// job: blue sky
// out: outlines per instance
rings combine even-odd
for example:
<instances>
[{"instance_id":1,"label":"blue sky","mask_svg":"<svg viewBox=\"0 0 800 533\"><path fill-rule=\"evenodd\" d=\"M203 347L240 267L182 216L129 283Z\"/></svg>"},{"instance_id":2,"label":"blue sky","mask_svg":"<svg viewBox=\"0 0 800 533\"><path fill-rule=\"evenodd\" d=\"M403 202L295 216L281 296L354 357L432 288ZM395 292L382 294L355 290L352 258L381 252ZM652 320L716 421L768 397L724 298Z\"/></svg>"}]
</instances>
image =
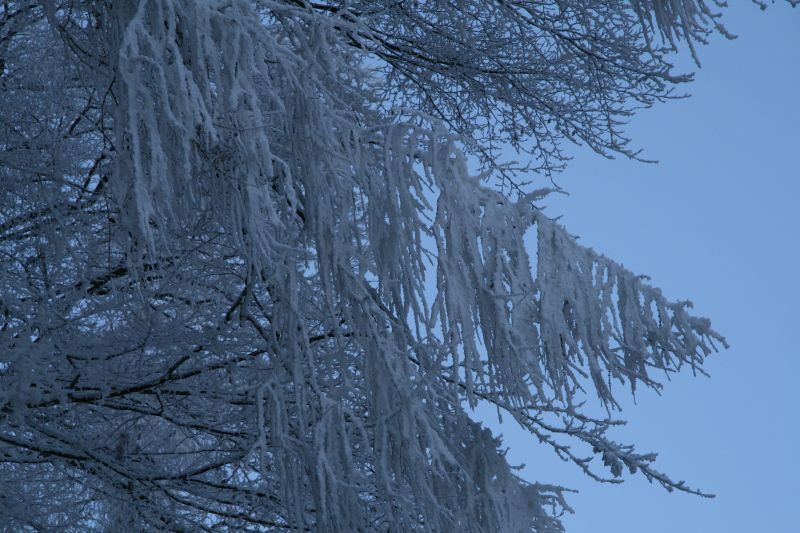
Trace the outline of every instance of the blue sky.
<instances>
[{"instance_id":1,"label":"blue sky","mask_svg":"<svg viewBox=\"0 0 800 533\"><path fill-rule=\"evenodd\" d=\"M672 299L693 299L697 314L710 317L716 329L726 336L732 348L708 359L709 378L681 375L666 385L663 395L644 394L626 404L622 416L630 421L618 438L637 443L640 451L660 451L657 466L677 478L718 495L714 501L666 491L635 476L620 486L600 485L586 478L507 423L501 427L511 462L526 463L525 477L579 489L570 499L577 513L564 519L569 533L795 533L800 530L795 510L800 484L800 310L800 207L800 11L778 2L763 12L746 0L735 0L726 12L725 25L739 37L732 42L719 38L700 50L702 65L695 82L685 87L693 97L647 110L634 118L628 131L647 157L660 160L656 166L623 160L607 161L582 149L559 181L571 196L548 201L550 215L563 215L563 224L583 242L638 273L646 274Z\"/></svg>"}]
</instances>

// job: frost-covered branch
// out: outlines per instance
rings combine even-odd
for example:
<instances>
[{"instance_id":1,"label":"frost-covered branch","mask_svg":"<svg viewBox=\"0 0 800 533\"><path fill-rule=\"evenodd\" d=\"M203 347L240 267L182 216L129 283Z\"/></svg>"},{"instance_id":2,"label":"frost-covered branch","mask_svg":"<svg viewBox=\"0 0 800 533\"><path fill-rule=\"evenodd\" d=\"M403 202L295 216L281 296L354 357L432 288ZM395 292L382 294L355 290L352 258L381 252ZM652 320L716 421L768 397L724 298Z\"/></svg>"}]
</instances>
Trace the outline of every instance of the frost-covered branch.
<instances>
[{"instance_id":1,"label":"frost-covered branch","mask_svg":"<svg viewBox=\"0 0 800 533\"><path fill-rule=\"evenodd\" d=\"M592 417L582 403L595 395L610 413L622 386L660 388L659 375L687 368L703 373L704 358L725 341L704 320L691 315L689 302L672 302L642 277L584 246L536 206L549 191L526 186L564 165L563 142L580 142L603 154L637 156L624 136L624 122L635 109L672 97L675 86L690 78L672 71L668 56L679 42L702 43L720 19L703 0L611 1L308 2L301 0L145 0L138 2L47 0L40 3L5 1L0 8L0 517L12 528L66 531L214 530L561 532L567 488L522 479L507 462L500 441L471 417L466 404L491 402L548 447L596 479L617 482L624 467L666 487L699 493L655 470L653 455L612 439L617 420ZM530 154L533 162L514 170L494 157L504 142ZM476 154L484 172L473 177L467 163ZM590 463L595 456L611 471L608 478Z\"/></svg>"}]
</instances>

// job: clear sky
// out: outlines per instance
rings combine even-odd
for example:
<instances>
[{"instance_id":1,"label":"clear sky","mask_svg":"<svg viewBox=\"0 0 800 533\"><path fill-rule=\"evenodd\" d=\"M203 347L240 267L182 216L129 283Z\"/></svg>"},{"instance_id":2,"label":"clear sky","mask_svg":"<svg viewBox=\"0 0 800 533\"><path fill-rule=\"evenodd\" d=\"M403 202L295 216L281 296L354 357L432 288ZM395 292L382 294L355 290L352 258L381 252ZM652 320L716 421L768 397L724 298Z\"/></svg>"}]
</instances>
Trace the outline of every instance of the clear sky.
<instances>
[{"instance_id":1,"label":"clear sky","mask_svg":"<svg viewBox=\"0 0 800 533\"><path fill-rule=\"evenodd\" d=\"M525 477L579 489L569 500L577 513L564 519L569 533L800 533L797 511L800 484L800 230L800 10L778 1L764 13L747 0L732 0L724 23L739 38L731 42L718 38L699 51L702 64L694 83L685 86L693 97L646 110L632 122L629 132L648 157L661 161L655 166L623 160L608 161L581 150L559 182L571 195L548 202L550 215L563 214L562 223L588 245L638 273L648 274L670 299L692 299L698 315L708 316L733 347L707 360L711 379L682 375L666 385L663 395L645 394L627 403L621 416L630 422L618 439L637 443L640 451L660 451L657 466L674 478L718 495L714 500L668 492L636 476L619 486L596 484L509 425L501 426L511 462L526 463Z\"/></svg>"}]
</instances>

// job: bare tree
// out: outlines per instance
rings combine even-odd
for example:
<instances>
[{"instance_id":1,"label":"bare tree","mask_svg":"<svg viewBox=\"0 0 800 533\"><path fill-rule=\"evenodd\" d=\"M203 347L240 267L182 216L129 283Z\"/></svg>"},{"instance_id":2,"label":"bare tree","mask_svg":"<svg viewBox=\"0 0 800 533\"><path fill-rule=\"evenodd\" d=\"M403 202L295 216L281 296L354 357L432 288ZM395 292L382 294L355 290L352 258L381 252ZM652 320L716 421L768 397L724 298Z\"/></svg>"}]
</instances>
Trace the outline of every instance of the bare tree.
<instances>
[{"instance_id":1,"label":"bare tree","mask_svg":"<svg viewBox=\"0 0 800 533\"><path fill-rule=\"evenodd\" d=\"M50 0L39 3L4 1L0 11L0 515L5 529L17 531L563 531L558 515L568 508L562 486L523 481L507 463L498 439L469 416L468 406L488 401L560 456L600 481L620 482L624 468L671 489L703 494L655 469L654 456L611 439L619 386L661 388L655 374L688 368L701 372L703 359L725 341L684 302L670 302L644 279L582 245L536 206L551 189L534 186L564 166L563 142L583 143L602 155L637 156L624 133L624 122L638 108L674 97L673 88L691 77L674 73L667 58L681 40L692 47L723 26L704 0L478 1L143 0L136 2ZM498 160L498 150L507 143L530 156L531 165L516 169ZM594 393L606 415L596 417L582 402ZM472 156L484 172L473 177L466 163Z\"/></svg>"}]
</instances>

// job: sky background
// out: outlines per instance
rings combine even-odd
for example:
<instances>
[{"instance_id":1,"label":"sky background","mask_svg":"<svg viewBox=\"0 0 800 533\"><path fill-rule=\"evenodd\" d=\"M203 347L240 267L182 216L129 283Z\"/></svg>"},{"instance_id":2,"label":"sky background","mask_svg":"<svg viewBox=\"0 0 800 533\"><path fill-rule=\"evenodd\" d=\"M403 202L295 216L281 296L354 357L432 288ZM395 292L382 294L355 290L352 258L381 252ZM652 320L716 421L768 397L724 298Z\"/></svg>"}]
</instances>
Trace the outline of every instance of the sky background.
<instances>
[{"instance_id":1,"label":"sky background","mask_svg":"<svg viewBox=\"0 0 800 533\"><path fill-rule=\"evenodd\" d=\"M798 533L797 508L800 489L800 327L800 208L800 11L778 2L764 12L746 0L733 0L723 20L738 40L715 39L700 51L701 66L693 83L685 86L692 98L660 105L634 117L628 131L647 158L660 160L656 166L624 160L607 161L585 150L575 150L575 159L558 182L571 195L546 202L550 216L563 215L562 223L589 246L640 274L648 274L671 300L692 299L697 315L710 317L716 330L725 335L732 347L706 361L712 379L684 374L667 383L662 396L651 393L626 402L621 416L629 421L627 428L613 434L618 440L636 443L638 451L659 451L657 468L717 496L712 500L666 491L634 475L622 485L596 484L537 444L533 438L507 423L500 427L511 463L526 463L525 478L579 489L568 500L577 513L563 519L569 533ZM693 68L686 56L679 64Z\"/></svg>"}]
</instances>

